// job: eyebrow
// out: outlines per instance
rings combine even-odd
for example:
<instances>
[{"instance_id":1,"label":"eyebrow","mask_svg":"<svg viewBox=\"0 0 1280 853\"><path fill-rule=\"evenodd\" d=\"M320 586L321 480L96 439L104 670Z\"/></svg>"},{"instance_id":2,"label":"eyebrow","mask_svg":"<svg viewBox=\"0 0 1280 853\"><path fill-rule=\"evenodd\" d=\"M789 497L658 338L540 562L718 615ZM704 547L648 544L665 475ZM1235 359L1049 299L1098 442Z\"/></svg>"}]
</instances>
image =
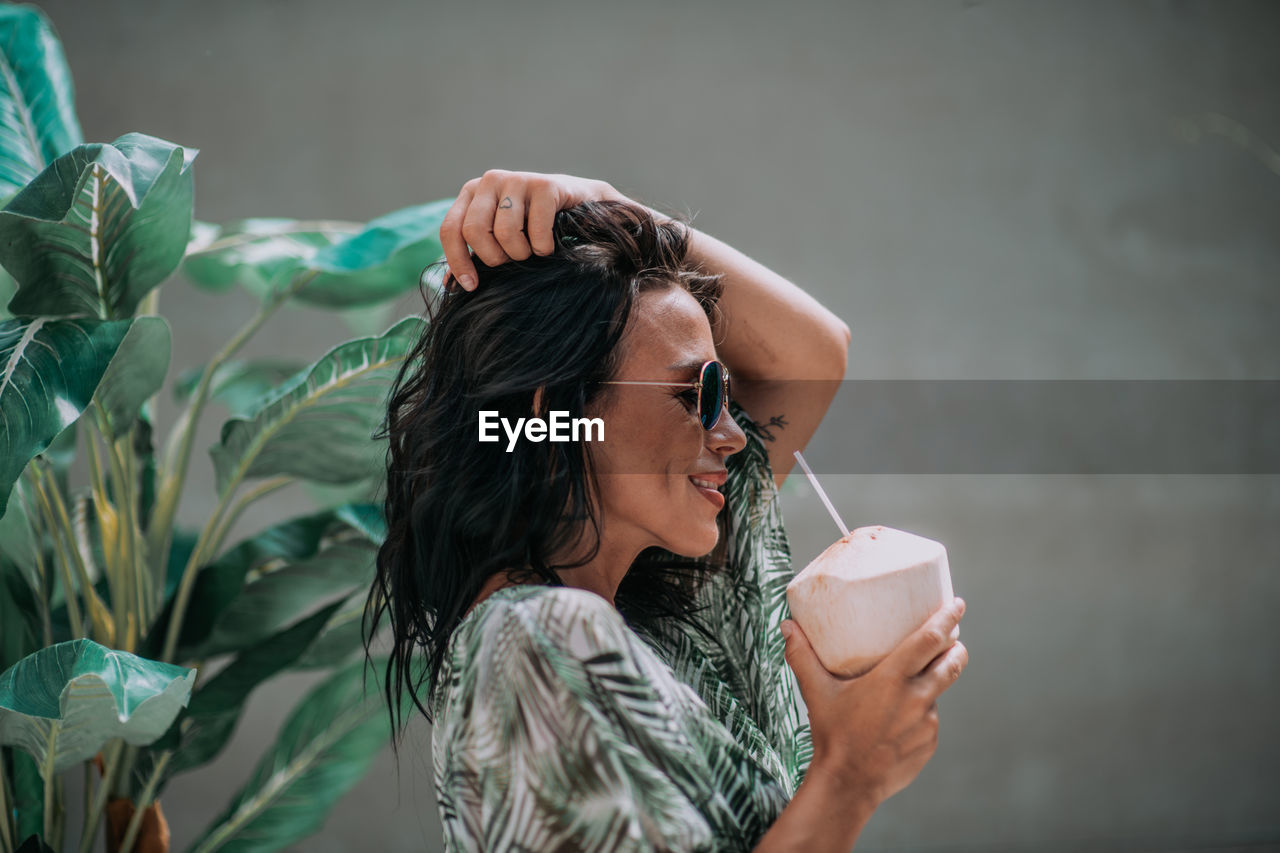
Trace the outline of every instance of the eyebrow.
<instances>
[{"instance_id":1,"label":"eyebrow","mask_svg":"<svg viewBox=\"0 0 1280 853\"><path fill-rule=\"evenodd\" d=\"M668 366L667 370L680 371L698 371L708 359L695 359L673 364Z\"/></svg>"}]
</instances>

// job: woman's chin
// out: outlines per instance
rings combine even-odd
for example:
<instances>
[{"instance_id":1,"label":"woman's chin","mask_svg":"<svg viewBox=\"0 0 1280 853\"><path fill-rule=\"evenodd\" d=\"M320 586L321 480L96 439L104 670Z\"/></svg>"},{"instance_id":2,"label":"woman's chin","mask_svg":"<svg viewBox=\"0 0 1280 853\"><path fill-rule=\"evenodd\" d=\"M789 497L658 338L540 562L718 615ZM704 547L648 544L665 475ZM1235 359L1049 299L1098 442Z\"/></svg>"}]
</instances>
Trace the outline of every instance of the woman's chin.
<instances>
[{"instance_id":1,"label":"woman's chin","mask_svg":"<svg viewBox=\"0 0 1280 853\"><path fill-rule=\"evenodd\" d=\"M707 530L690 531L689 535L680 538L679 542L673 542L665 548L680 556L695 558L703 557L715 549L719 538L719 528L713 522Z\"/></svg>"}]
</instances>

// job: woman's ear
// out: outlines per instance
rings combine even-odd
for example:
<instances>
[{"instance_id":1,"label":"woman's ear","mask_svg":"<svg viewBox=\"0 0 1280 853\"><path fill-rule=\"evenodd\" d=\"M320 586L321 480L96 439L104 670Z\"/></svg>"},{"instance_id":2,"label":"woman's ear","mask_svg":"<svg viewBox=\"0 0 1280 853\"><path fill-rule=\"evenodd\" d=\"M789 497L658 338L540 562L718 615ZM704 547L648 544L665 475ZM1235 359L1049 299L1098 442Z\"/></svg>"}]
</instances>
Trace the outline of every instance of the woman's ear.
<instances>
[{"instance_id":1,"label":"woman's ear","mask_svg":"<svg viewBox=\"0 0 1280 853\"><path fill-rule=\"evenodd\" d=\"M545 385L538 387L535 391L532 406L533 416L545 419L547 414L543 408Z\"/></svg>"}]
</instances>

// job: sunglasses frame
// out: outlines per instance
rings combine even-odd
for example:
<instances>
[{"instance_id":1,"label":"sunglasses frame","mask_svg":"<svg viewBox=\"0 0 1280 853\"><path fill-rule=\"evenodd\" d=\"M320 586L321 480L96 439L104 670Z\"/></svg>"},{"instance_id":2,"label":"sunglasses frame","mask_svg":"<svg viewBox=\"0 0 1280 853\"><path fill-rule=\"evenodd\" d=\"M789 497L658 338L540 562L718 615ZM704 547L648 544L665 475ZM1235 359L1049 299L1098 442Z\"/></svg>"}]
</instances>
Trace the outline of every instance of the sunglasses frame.
<instances>
[{"instance_id":1,"label":"sunglasses frame","mask_svg":"<svg viewBox=\"0 0 1280 853\"><path fill-rule=\"evenodd\" d=\"M697 388L698 392L696 408L699 420L704 430L709 432L716 427L728 405L730 390L730 373L727 367L716 358L703 363L699 371L698 382L688 382L649 381L635 380L618 380L602 381L601 384L633 385L647 385L673 387ZM721 373L720 389L723 397L710 426L703 422L702 409L703 392L707 385L706 374L713 364L718 366Z\"/></svg>"}]
</instances>

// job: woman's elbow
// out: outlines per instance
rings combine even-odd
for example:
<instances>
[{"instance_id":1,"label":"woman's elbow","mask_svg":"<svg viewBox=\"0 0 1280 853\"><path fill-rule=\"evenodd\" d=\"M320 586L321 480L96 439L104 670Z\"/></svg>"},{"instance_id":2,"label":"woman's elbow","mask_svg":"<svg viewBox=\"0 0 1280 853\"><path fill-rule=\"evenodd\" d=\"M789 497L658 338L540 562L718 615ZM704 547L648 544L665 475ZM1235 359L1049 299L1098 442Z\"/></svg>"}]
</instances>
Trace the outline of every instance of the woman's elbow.
<instances>
[{"instance_id":1,"label":"woman's elbow","mask_svg":"<svg viewBox=\"0 0 1280 853\"><path fill-rule=\"evenodd\" d=\"M836 316L832 315L826 325L825 343L824 348L829 356L823 360L833 378L842 379L847 369L848 353L851 341L851 328Z\"/></svg>"}]
</instances>

